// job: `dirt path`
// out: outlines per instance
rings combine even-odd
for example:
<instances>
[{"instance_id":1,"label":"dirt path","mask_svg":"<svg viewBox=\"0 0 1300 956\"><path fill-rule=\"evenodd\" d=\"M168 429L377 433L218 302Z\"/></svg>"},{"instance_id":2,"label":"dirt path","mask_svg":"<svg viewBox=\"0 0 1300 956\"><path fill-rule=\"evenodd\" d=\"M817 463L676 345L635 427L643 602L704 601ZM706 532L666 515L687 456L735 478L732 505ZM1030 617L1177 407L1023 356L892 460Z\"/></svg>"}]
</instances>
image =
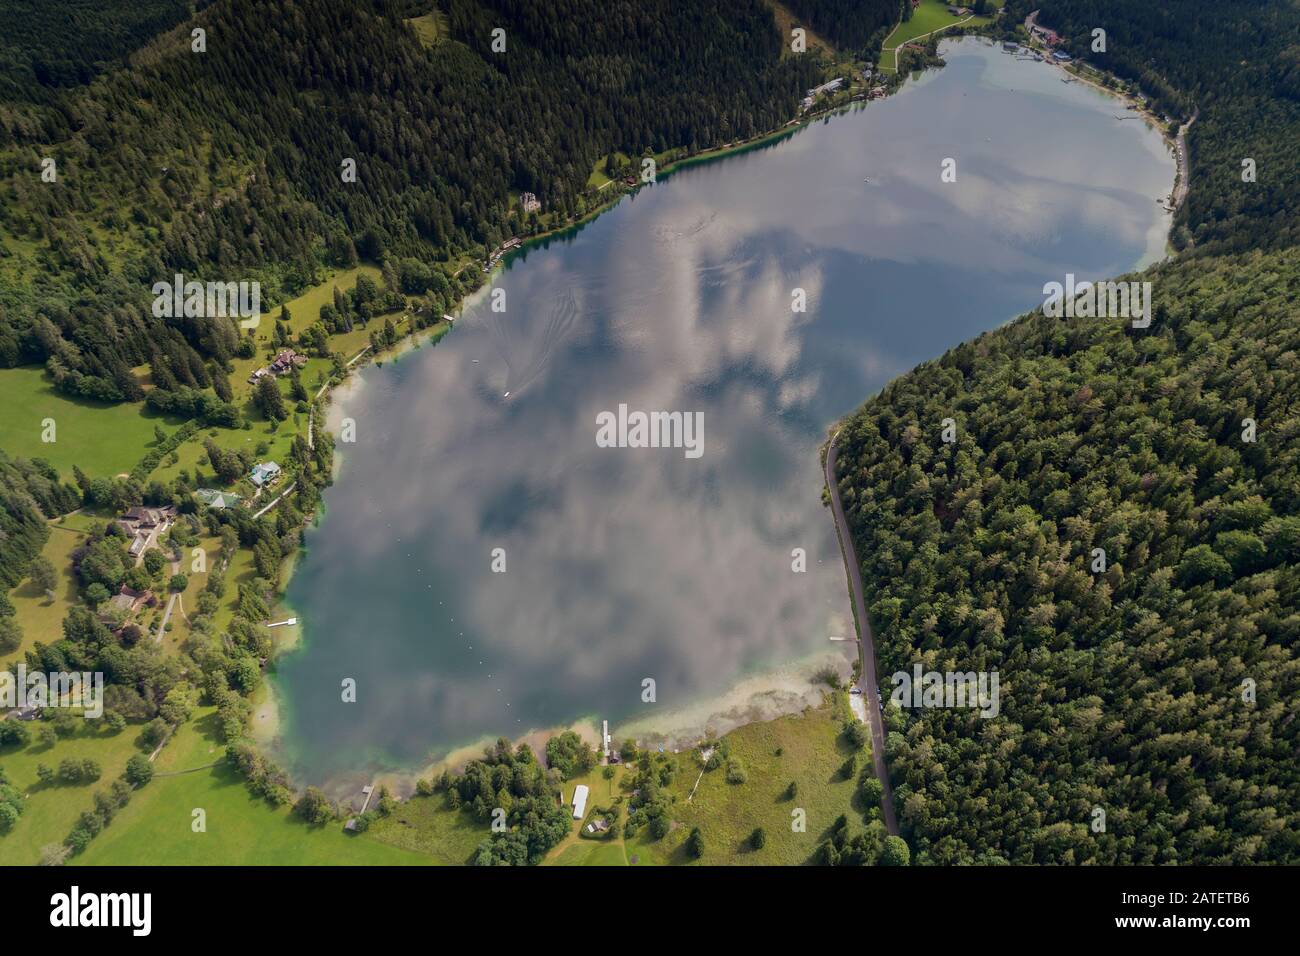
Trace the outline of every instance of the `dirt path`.
<instances>
[{"instance_id":1,"label":"dirt path","mask_svg":"<svg viewBox=\"0 0 1300 956\"><path fill-rule=\"evenodd\" d=\"M260 510L253 515L254 520L259 518L268 511L273 508L284 498L296 488L296 481L291 483L274 499Z\"/></svg>"},{"instance_id":2,"label":"dirt path","mask_svg":"<svg viewBox=\"0 0 1300 956\"><path fill-rule=\"evenodd\" d=\"M174 608L180 597L179 592L173 592L170 596L163 615L161 622L155 635L155 641L161 643ZM174 552L174 558L171 565L171 571L173 575L180 573L180 560L178 552Z\"/></svg>"},{"instance_id":3,"label":"dirt path","mask_svg":"<svg viewBox=\"0 0 1300 956\"><path fill-rule=\"evenodd\" d=\"M959 21L944 26L924 34L913 37L891 49L882 45L882 52L894 54L893 72L897 73L898 67L898 53L903 47L949 29L959 26L974 18L973 14ZM889 38L885 38L884 44L889 43ZM895 28L895 32L902 24Z\"/></svg>"}]
</instances>

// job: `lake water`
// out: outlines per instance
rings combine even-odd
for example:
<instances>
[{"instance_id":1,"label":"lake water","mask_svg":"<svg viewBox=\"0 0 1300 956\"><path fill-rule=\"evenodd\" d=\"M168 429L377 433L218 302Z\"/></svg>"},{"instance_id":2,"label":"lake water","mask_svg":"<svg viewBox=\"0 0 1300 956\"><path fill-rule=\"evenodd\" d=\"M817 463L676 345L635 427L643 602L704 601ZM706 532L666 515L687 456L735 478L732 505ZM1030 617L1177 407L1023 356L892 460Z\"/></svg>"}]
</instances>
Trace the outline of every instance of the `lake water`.
<instances>
[{"instance_id":1,"label":"lake water","mask_svg":"<svg viewBox=\"0 0 1300 956\"><path fill-rule=\"evenodd\" d=\"M1175 163L1158 135L1111 98L971 38L944 44L947 66L910 83L899 95L807 128L778 143L664 177L574 234L517 254L491 284L506 293L503 313L482 293L441 343L363 372L344 407L356 430L287 593L303 624L303 644L280 662L275 680L282 709L280 756L304 780L329 783L345 772L417 765L484 735L514 736L588 715L618 722L699 701L758 671L824 650L852 628L846 581L816 454L830 424L910 367L1042 303L1044 282L1119 274L1162 256L1169 220L1156 200L1171 190ZM597 415L620 407L701 414L703 450L598 447ZM941 163L956 159L957 182L941 182ZM357 702L341 701L343 679L356 680ZM807 552L807 573L791 571L796 547ZM807 312L792 311L794 288L806 291ZM642 702L645 678L655 680L655 703ZM504 549L505 573L491 570L496 548Z\"/></svg>"}]
</instances>

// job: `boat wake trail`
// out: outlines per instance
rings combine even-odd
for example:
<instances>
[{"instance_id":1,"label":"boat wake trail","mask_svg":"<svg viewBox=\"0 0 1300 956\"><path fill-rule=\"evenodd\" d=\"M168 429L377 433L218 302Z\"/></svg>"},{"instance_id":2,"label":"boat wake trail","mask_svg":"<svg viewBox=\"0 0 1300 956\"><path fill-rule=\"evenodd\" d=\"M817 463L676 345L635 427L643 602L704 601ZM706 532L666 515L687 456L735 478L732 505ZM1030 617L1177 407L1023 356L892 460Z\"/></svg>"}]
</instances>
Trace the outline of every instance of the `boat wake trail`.
<instances>
[{"instance_id":1,"label":"boat wake trail","mask_svg":"<svg viewBox=\"0 0 1300 956\"><path fill-rule=\"evenodd\" d=\"M557 347L570 333L575 325L579 310L577 297L573 288L567 288L557 295L540 327L540 332L537 336L520 334L519 323L509 321L505 313L488 313L484 324L507 368L506 396L515 397L539 377L549 365Z\"/></svg>"}]
</instances>

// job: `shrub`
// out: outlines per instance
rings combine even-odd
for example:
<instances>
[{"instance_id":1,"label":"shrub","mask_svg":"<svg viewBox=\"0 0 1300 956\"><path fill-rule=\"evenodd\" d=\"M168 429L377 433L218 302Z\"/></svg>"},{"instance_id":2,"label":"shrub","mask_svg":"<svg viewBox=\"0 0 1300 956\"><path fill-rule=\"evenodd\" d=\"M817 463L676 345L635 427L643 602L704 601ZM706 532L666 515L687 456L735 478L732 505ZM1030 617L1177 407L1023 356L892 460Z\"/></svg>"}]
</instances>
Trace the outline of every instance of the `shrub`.
<instances>
[{"instance_id":1,"label":"shrub","mask_svg":"<svg viewBox=\"0 0 1300 956\"><path fill-rule=\"evenodd\" d=\"M129 784L138 789L149 783L154 774L154 766L147 758L137 753L129 759L123 775Z\"/></svg>"},{"instance_id":2,"label":"shrub","mask_svg":"<svg viewBox=\"0 0 1300 956\"><path fill-rule=\"evenodd\" d=\"M704 842L700 828L694 827L689 835L685 845L688 854L693 858L698 859L702 857L705 850Z\"/></svg>"}]
</instances>

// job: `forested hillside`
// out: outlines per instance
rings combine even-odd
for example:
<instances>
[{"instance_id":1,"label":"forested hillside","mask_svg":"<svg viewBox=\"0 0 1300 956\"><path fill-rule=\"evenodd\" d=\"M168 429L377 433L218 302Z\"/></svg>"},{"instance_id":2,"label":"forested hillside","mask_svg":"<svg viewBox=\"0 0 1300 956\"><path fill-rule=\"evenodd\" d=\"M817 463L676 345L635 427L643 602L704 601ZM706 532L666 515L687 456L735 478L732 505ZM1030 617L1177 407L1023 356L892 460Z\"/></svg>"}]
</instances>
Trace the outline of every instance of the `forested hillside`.
<instances>
[{"instance_id":1,"label":"forested hillside","mask_svg":"<svg viewBox=\"0 0 1300 956\"><path fill-rule=\"evenodd\" d=\"M842 48L862 52L864 56L873 57L894 25L898 23L901 15L901 0L786 0L784 5L817 33Z\"/></svg>"},{"instance_id":2,"label":"forested hillside","mask_svg":"<svg viewBox=\"0 0 1300 956\"><path fill-rule=\"evenodd\" d=\"M887 748L900 817L920 862L953 863L997 858L1016 863L1293 863L1300 858L1300 725L1296 721L1300 681L1300 361L1297 357L1300 263L1294 255L1183 260L1151 273L1158 315L1145 332L1113 320L1028 317L953 350L892 383L850 420L841 437L840 480L869 590L882 678L920 662L929 670L1000 672L1001 714L987 721L966 710L892 708ZM957 422L956 443L940 440L945 418ZM1091 832L1095 807L1105 811L1105 833ZM1094 573L1096 547L1105 551L1105 573Z\"/></svg>"},{"instance_id":3,"label":"forested hillside","mask_svg":"<svg viewBox=\"0 0 1300 956\"><path fill-rule=\"evenodd\" d=\"M901 823L920 863L1293 863L1300 859L1300 731L1295 720L1300 691L1300 328L1300 206L1295 195L1300 135L1300 10L1288 3L1145 4L1118 0L1009 0L1008 28L1041 7L1040 22L1061 31L1070 51L1141 85L1166 114L1195 121L1190 137L1192 190L1176 219L1175 242L1191 254L1151 270L1156 318L1145 331L1118 320L1023 317L901 377L849 419L840 439L840 481L870 596L882 680L903 669L998 672L1002 711L988 721L965 709L888 707L887 753ZM1106 30L1106 53L1090 51L1094 28ZM1241 179L1245 158L1256 161L1257 182ZM943 442L944 419L956 424L956 442Z\"/></svg>"},{"instance_id":4,"label":"forested hillside","mask_svg":"<svg viewBox=\"0 0 1300 956\"><path fill-rule=\"evenodd\" d=\"M570 0L542 5L514 0L449 0L443 4L451 37L426 49L403 19L433 7L406 0L230 0L213 5L132 55L132 69L111 72L50 102L5 105L0 123L0 366L49 361L58 386L70 393L112 400L138 398L128 370L151 360L163 342L182 384L205 387L204 362L229 358L230 336L211 331L219 323L176 320L165 334L149 311L151 283L177 272L201 278L262 280L264 301L273 304L312 281L317 266L403 254L445 260L464 250L490 248L521 226L512 198L525 189L565 214L585 208L584 189L594 163L613 149L634 155L675 146L708 147L771 129L791 117L817 70L808 57L783 59L771 9L758 0L719 5L709 0ZM41 181L41 158L57 160L58 182ZM191 52L191 28L206 30L206 53ZM357 162L357 184L340 180L345 157ZM492 29L505 29L506 51L491 50Z\"/></svg>"},{"instance_id":5,"label":"forested hillside","mask_svg":"<svg viewBox=\"0 0 1300 956\"><path fill-rule=\"evenodd\" d=\"M1175 238L1181 246L1191 239L1199 252L1214 253L1266 247L1281 248L1300 244L1300 151L1300 10L1291 0L1231 0L1148 3L1131 0L1009 0L1005 14L1019 23L1033 9L1041 9L1039 20L1066 36L1068 49L1104 69L1134 80L1169 114L1187 118L1200 109L1190 134L1193 188L1178 217ZM1106 30L1106 52L1092 53L1093 29ZM1242 182L1244 159L1255 160L1256 182Z\"/></svg>"},{"instance_id":6,"label":"forested hillside","mask_svg":"<svg viewBox=\"0 0 1300 956\"><path fill-rule=\"evenodd\" d=\"M191 4L188 0L61 0L57 4L44 0L3 0L0 4L0 102L53 102L56 89L87 83L104 70L121 64L125 56L189 15Z\"/></svg>"}]
</instances>

